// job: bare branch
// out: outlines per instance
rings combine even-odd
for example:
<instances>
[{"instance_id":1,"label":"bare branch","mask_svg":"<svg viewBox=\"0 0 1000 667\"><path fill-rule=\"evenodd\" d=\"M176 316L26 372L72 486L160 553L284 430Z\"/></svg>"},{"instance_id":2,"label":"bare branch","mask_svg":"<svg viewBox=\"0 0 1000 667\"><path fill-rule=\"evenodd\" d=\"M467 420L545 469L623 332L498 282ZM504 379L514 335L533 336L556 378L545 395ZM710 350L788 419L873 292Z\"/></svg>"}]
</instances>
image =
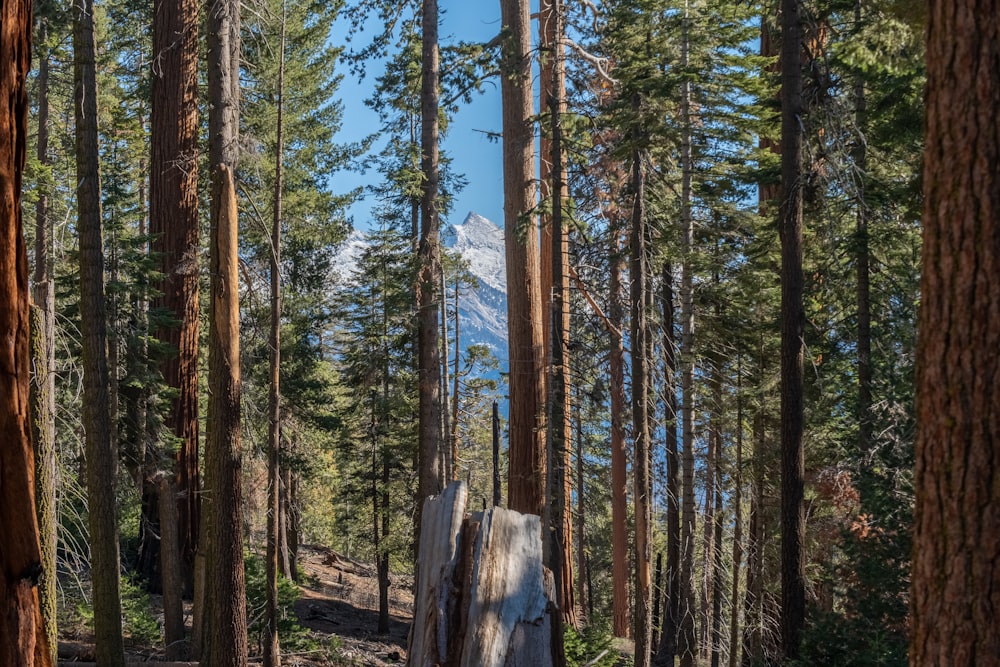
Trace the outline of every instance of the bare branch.
<instances>
[{"instance_id":1,"label":"bare branch","mask_svg":"<svg viewBox=\"0 0 1000 667\"><path fill-rule=\"evenodd\" d=\"M584 60L594 65L599 76L608 83L612 85L617 85L618 81L609 74L607 67L609 63L609 59L591 54L573 40L568 38L564 38L565 44L573 50Z\"/></svg>"}]
</instances>

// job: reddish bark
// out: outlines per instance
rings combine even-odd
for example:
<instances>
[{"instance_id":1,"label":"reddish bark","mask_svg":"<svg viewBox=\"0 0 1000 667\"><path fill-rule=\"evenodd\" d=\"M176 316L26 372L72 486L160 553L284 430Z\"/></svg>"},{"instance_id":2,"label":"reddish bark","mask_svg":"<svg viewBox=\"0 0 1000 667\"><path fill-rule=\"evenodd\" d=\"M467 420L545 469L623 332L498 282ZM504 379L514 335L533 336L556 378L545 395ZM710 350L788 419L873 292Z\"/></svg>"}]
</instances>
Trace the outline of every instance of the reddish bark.
<instances>
[{"instance_id":1,"label":"reddish bark","mask_svg":"<svg viewBox=\"0 0 1000 667\"><path fill-rule=\"evenodd\" d=\"M0 474L0 589L5 611L0 617L0 665L50 666L51 658L40 611L37 584L41 571L41 557L34 501L34 465L29 414L29 306L27 257L23 234L20 200L22 175L26 152L28 103L24 84L30 63L31 3L26 1L6 0L0 5L0 98L5 100L4 113L0 114L0 337L5 343L0 351Z\"/></svg>"},{"instance_id":2,"label":"reddish bark","mask_svg":"<svg viewBox=\"0 0 1000 667\"><path fill-rule=\"evenodd\" d=\"M1000 54L1000 2L983 0L933 0L929 3L927 120L924 171L924 223L922 292L917 359L916 503L912 601L911 665L1000 666L1000 504L1000 478L997 474L1000 429L1000 249L1000 129L995 112L1000 104L1000 78L996 75Z\"/></svg>"}]
</instances>

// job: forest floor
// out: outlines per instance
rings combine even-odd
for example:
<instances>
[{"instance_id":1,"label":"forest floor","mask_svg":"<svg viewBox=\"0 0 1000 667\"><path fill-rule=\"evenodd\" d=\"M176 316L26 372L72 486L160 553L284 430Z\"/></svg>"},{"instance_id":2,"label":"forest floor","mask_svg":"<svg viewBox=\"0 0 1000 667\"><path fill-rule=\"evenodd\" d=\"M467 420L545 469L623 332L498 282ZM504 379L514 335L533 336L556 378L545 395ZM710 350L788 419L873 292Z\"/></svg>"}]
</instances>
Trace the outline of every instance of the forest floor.
<instances>
[{"instance_id":1,"label":"forest floor","mask_svg":"<svg viewBox=\"0 0 1000 667\"><path fill-rule=\"evenodd\" d=\"M303 547L300 552L300 566L302 574L301 598L293 605L301 626L308 629L317 641L326 646L327 655L319 661L310 661L310 656L287 655L284 663L289 666L352 665L371 667L382 667L405 663L408 632L412 618L412 578L393 575L389 596L390 622L388 634L377 634L378 608L378 585L375 570L371 565L349 560L329 549L321 547Z\"/></svg>"},{"instance_id":2,"label":"forest floor","mask_svg":"<svg viewBox=\"0 0 1000 667\"><path fill-rule=\"evenodd\" d=\"M282 647L282 667L389 667L405 663L408 631L412 617L412 578L393 574L390 590L390 622L388 634L378 634L378 582L373 565L351 560L325 547L303 546L300 550L300 596L292 608L301 629L295 633L298 646ZM93 633L77 623L73 627L60 626L60 666L94 660ZM129 664L163 661L163 649L127 641L126 658ZM149 598L150 611L162 624L162 597L152 594ZM260 655L254 655L259 646L259 638L250 634L251 664L260 663ZM185 602L185 620L190 633L191 613L190 602Z\"/></svg>"}]
</instances>

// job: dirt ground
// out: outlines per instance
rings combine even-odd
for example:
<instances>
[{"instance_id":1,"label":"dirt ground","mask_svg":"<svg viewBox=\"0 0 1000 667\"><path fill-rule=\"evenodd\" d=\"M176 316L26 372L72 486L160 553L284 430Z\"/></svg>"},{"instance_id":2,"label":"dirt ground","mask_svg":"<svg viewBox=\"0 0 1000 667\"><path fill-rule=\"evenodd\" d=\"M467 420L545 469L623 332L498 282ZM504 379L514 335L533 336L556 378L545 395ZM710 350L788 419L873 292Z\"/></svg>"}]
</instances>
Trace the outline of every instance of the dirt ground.
<instances>
[{"instance_id":1,"label":"dirt ground","mask_svg":"<svg viewBox=\"0 0 1000 667\"><path fill-rule=\"evenodd\" d=\"M284 663L290 667L313 667L317 665L356 665L368 667L382 667L405 663L408 631L412 617L412 580L408 577L394 577L390 589L390 623L388 635L376 634L378 615L378 586L374 568L367 564L351 561L324 547L303 547L300 553L300 565L303 576L302 597L296 602L294 609L302 626L310 629L321 643L336 645L333 662L313 662L306 656L287 655Z\"/></svg>"},{"instance_id":2,"label":"dirt ground","mask_svg":"<svg viewBox=\"0 0 1000 667\"><path fill-rule=\"evenodd\" d=\"M378 634L378 588L375 570L370 564L350 560L325 547L305 546L300 548L301 596L292 607L300 626L308 630L310 637L320 650L298 653L285 647L282 652L283 667L388 667L405 663L408 631L412 616L412 578L395 576L390 587L390 624L388 634ZM69 627L60 628L60 665L94 661L93 633L83 626ZM126 658L129 664L163 661L163 648L131 645L127 641ZM149 599L152 612L162 621L162 597L153 595ZM191 605L185 601L185 619L190 633ZM250 664L261 663L260 656L250 655ZM251 637L251 652L255 638Z\"/></svg>"}]
</instances>

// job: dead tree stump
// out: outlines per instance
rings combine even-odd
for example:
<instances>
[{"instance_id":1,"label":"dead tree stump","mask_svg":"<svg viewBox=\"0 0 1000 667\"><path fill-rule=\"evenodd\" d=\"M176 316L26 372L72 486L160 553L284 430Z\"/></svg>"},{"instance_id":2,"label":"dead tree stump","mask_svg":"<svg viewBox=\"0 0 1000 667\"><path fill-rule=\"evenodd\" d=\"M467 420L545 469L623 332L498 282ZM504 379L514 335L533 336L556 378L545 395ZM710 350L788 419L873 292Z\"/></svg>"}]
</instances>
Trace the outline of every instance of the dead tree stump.
<instances>
[{"instance_id":1,"label":"dead tree stump","mask_svg":"<svg viewBox=\"0 0 1000 667\"><path fill-rule=\"evenodd\" d=\"M552 575L543 565L540 520L538 516L522 514L499 507L465 517L467 492L464 482L453 482L440 496L428 498L424 505L418 558L414 621L411 629L408 662L409 667L552 667L552 613L557 613Z\"/></svg>"}]
</instances>

